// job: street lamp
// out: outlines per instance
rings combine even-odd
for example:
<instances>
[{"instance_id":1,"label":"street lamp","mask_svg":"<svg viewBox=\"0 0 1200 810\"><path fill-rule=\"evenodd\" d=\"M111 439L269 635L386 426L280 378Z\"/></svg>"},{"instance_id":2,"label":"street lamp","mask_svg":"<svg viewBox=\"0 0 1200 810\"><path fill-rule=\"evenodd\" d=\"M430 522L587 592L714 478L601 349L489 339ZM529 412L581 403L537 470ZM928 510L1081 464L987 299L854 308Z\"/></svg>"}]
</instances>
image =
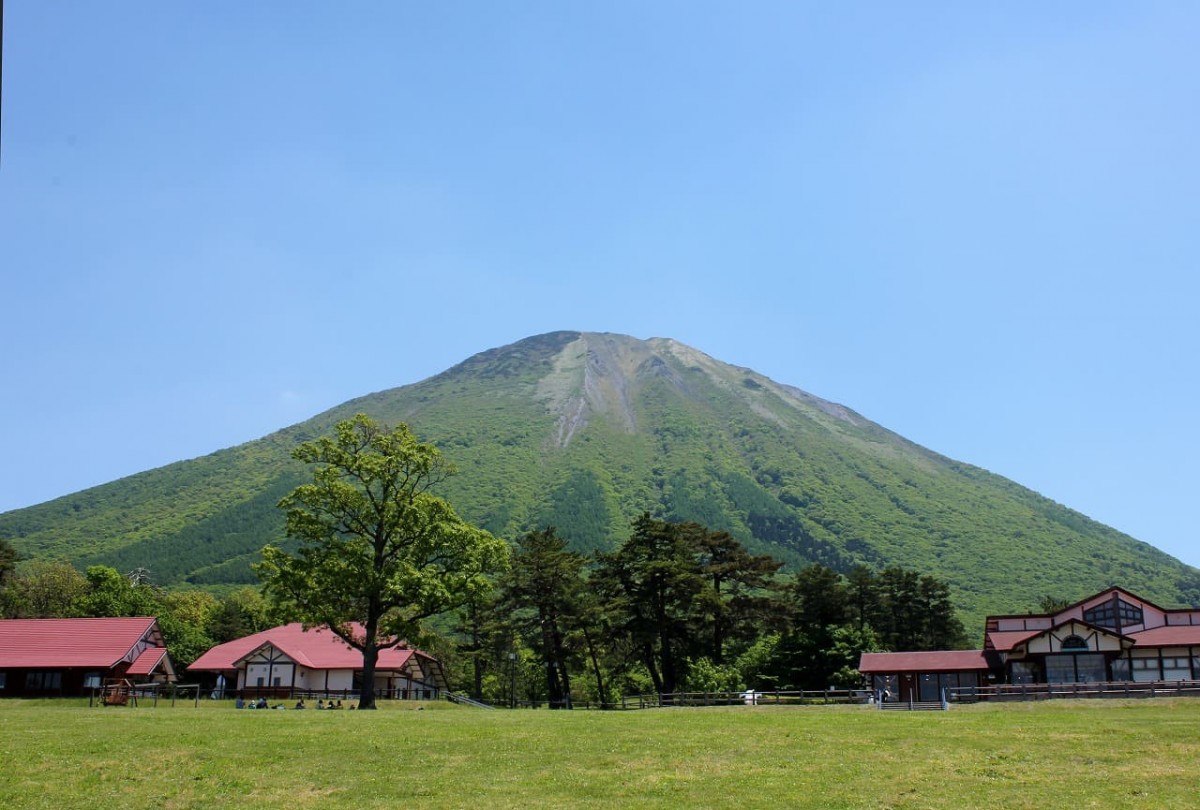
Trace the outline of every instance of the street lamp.
<instances>
[{"instance_id":1,"label":"street lamp","mask_svg":"<svg viewBox=\"0 0 1200 810\"><path fill-rule=\"evenodd\" d=\"M510 708L516 709L516 662L517 656L515 652L510 652L508 656L510 664Z\"/></svg>"}]
</instances>

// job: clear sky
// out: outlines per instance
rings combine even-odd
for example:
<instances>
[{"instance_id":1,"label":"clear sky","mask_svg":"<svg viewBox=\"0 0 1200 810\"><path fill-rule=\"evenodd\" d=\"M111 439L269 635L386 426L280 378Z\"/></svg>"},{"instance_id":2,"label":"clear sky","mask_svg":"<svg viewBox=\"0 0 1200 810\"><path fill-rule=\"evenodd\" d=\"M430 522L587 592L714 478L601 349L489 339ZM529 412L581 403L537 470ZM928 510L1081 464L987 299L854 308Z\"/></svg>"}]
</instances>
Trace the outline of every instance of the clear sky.
<instances>
[{"instance_id":1,"label":"clear sky","mask_svg":"<svg viewBox=\"0 0 1200 810\"><path fill-rule=\"evenodd\" d=\"M558 328L668 337L843 404L933 450L995 471L1198 566L1197 354L1200 349L1200 4L1159 2L969 3L639 2L87 2L12 0L6 4L0 168L0 433L7 455L0 474L0 511L17 508L262 436L356 396L421 380L481 350Z\"/></svg>"}]
</instances>

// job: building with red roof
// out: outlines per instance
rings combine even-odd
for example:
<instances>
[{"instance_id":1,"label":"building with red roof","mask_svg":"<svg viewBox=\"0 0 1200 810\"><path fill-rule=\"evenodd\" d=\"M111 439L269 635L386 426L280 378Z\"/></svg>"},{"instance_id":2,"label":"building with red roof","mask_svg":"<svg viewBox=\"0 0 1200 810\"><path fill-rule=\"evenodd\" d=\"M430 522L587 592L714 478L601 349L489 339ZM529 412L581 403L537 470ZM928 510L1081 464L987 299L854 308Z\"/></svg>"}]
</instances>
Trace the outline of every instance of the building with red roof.
<instances>
[{"instance_id":1,"label":"building with red roof","mask_svg":"<svg viewBox=\"0 0 1200 810\"><path fill-rule=\"evenodd\" d=\"M152 617L115 618L25 619L0 620L0 696L73 696L86 694L87 690L100 687L108 679L119 678L133 682L175 681L175 672L157 621Z\"/></svg>"},{"instance_id":2,"label":"building with red roof","mask_svg":"<svg viewBox=\"0 0 1200 810\"><path fill-rule=\"evenodd\" d=\"M301 623L291 623L215 646L188 667L189 673L207 672L223 677L243 697L296 695L348 695L360 690L363 664L363 655L325 627L305 629ZM435 699L447 686L439 661L424 652L401 646L380 651L376 667L375 690L377 695L405 699ZM351 626L359 633L362 627Z\"/></svg>"},{"instance_id":3,"label":"building with red roof","mask_svg":"<svg viewBox=\"0 0 1200 810\"><path fill-rule=\"evenodd\" d=\"M982 651L863 653L859 667L877 692L886 692L898 700L939 700L943 689L1002 684L1200 681L1200 608L1166 609L1115 586L1051 613L990 616L986 621Z\"/></svg>"}]
</instances>

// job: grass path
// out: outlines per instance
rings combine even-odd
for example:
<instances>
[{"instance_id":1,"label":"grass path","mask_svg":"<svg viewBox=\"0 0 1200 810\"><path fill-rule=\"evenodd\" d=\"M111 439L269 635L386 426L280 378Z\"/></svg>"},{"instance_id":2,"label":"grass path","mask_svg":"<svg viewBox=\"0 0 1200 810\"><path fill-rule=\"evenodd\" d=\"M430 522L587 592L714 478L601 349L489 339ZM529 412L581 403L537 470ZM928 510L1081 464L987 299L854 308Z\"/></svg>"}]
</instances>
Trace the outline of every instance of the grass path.
<instances>
[{"instance_id":1,"label":"grass path","mask_svg":"<svg viewBox=\"0 0 1200 810\"><path fill-rule=\"evenodd\" d=\"M1188 808L1200 808L1200 700L1085 701L958 707L947 713L881 713L862 707L663 709L629 713L488 711L436 705L423 712L392 703L378 712L242 711L211 704L187 708L92 709L74 702L0 701L0 806L8 810L86 808L381 808L415 810L446 808L810 808Z\"/></svg>"}]
</instances>

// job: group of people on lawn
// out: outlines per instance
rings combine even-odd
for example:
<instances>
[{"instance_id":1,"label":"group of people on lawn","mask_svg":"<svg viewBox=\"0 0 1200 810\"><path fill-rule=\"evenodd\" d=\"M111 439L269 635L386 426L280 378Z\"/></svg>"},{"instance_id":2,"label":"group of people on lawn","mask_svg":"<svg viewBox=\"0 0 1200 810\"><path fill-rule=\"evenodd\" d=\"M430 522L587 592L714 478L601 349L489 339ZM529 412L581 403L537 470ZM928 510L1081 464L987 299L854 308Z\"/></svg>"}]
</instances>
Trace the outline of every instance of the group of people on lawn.
<instances>
[{"instance_id":1,"label":"group of people on lawn","mask_svg":"<svg viewBox=\"0 0 1200 810\"><path fill-rule=\"evenodd\" d=\"M344 708L341 699L336 701L336 706L333 699L326 701L319 699L315 709L324 710L340 709ZM307 708L302 697L296 704L294 708L300 710ZM351 703L348 709L354 709L355 705Z\"/></svg>"},{"instance_id":2,"label":"group of people on lawn","mask_svg":"<svg viewBox=\"0 0 1200 810\"><path fill-rule=\"evenodd\" d=\"M261 697L257 700L246 701L239 695L235 701L235 708L240 709L246 708L251 709L284 709L284 704L269 705L265 697ZM319 699L315 709L322 710L344 709L342 700L329 700ZM300 698L293 709L302 710L307 708L304 699ZM348 709L355 710L355 705L351 702Z\"/></svg>"}]
</instances>

